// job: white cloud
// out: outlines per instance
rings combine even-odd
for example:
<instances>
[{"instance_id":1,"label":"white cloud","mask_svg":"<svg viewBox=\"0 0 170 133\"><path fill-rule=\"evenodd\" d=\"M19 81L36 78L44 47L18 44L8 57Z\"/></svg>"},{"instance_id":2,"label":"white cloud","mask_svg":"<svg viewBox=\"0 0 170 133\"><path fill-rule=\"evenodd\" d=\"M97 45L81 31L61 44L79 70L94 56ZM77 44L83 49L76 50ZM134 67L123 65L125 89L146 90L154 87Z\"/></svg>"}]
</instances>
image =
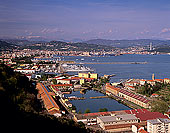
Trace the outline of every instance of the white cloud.
<instances>
[{"instance_id":1,"label":"white cloud","mask_svg":"<svg viewBox=\"0 0 170 133\"><path fill-rule=\"evenodd\" d=\"M165 33L170 32L170 28L165 28L161 30L160 34L163 33Z\"/></svg>"}]
</instances>

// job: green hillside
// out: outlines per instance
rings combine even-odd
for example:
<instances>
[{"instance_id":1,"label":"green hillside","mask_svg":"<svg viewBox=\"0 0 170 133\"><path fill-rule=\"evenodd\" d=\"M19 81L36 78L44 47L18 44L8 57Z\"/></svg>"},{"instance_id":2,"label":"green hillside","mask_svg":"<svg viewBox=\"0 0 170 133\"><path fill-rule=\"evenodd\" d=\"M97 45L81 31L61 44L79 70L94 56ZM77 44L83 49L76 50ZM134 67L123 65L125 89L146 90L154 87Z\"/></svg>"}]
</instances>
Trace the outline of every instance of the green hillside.
<instances>
[{"instance_id":1,"label":"green hillside","mask_svg":"<svg viewBox=\"0 0 170 133\"><path fill-rule=\"evenodd\" d=\"M37 98L37 91L35 88L35 84L31 81L29 81L27 77L19 73L15 72L10 68L4 64L0 64L0 103L1 107L0 111L1 117L1 131L4 127L5 131L10 130L15 131L13 130L20 131L31 130L32 128L32 131L47 131L45 130L52 131L63 131L69 130L75 132L87 132L87 131L82 123L77 123L72 120L64 118L58 118L43 113L43 108L42 110L40 102ZM6 128L6 127L10 126L10 128Z\"/></svg>"}]
</instances>

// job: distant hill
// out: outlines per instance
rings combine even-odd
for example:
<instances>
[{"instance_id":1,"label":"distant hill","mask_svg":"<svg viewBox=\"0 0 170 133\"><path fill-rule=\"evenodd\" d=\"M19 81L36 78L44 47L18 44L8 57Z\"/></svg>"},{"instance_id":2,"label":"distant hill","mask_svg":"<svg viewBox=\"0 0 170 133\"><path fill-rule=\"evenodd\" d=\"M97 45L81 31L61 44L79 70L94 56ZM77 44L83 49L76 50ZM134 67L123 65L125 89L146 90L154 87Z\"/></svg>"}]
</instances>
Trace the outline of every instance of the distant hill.
<instances>
[{"instance_id":1,"label":"distant hill","mask_svg":"<svg viewBox=\"0 0 170 133\"><path fill-rule=\"evenodd\" d=\"M155 48L155 51L163 53L170 53L170 45L162 45L164 46L159 46Z\"/></svg>"},{"instance_id":2,"label":"distant hill","mask_svg":"<svg viewBox=\"0 0 170 133\"><path fill-rule=\"evenodd\" d=\"M0 39L0 51L10 50L13 49L16 45L9 43L8 43L4 41L1 41Z\"/></svg>"},{"instance_id":3,"label":"distant hill","mask_svg":"<svg viewBox=\"0 0 170 133\"><path fill-rule=\"evenodd\" d=\"M110 51L112 49L116 48L112 46L102 45L93 44L81 43L71 43L70 41L70 43L59 41L49 41L51 42L39 43L38 45L36 44L24 46L21 46L20 49L26 49L24 48L35 49L39 49L46 50L44 49L52 50L56 50L56 49L60 51L95 51L93 50L98 51L103 51L101 50Z\"/></svg>"},{"instance_id":4,"label":"distant hill","mask_svg":"<svg viewBox=\"0 0 170 133\"><path fill-rule=\"evenodd\" d=\"M29 45L37 43L43 43L47 41L33 41L22 39L1 39L1 40L12 44L19 45Z\"/></svg>"},{"instance_id":5,"label":"distant hill","mask_svg":"<svg viewBox=\"0 0 170 133\"><path fill-rule=\"evenodd\" d=\"M152 43L152 45L157 45L155 46L162 45L170 45L170 40L159 40L145 39L129 40L115 40L99 39L92 39L94 40L89 40L84 42L84 43L91 44L106 45L117 47L123 48L123 47L138 46L143 46L148 45Z\"/></svg>"}]
</instances>

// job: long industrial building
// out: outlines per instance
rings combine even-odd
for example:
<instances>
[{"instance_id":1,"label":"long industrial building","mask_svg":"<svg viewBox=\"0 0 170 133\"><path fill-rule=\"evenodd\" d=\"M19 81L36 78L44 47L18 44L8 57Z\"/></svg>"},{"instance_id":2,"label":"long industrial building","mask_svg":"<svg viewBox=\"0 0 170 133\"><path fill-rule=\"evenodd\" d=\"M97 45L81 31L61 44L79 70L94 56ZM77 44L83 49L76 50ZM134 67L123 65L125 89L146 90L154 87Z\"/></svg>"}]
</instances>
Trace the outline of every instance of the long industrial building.
<instances>
[{"instance_id":1,"label":"long industrial building","mask_svg":"<svg viewBox=\"0 0 170 133\"><path fill-rule=\"evenodd\" d=\"M145 108L149 108L149 100L145 97L144 96L135 94L127 90L120 88L118 88L114 86L110 85L110 83L107 83L106 86L106 94L108 94L109 96L110 93L114 95L118 96L125 99L138 105Z\"/></svg>"},{"instance_id":2,"label":"long industrial building","mask_svg":"<svg viewBox=\"0 0 170 133\"><path fill-rule=\"evenodd\" d=\"M50 91L45 85L41 83L37 83L37 86L36 87L38 91L38 98L42 99L43 102L45 107L49 114L59 117L57 116L61 116L60 109L59 107L53 98L50 93Z\"/></svg>"}]
</instances>

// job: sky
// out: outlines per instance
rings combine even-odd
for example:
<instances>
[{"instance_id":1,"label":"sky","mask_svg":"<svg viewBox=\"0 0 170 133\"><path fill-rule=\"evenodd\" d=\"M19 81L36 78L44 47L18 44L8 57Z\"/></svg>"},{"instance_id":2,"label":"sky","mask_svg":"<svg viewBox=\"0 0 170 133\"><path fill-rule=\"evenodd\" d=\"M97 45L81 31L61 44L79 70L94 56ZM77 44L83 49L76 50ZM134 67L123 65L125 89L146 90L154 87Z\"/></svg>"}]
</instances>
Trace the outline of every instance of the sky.
<instances>
[{"instance_id":1,"label":"sky","mask_svg":"<svg viewBox=\"0 0 170 133\"><path fill-rule=\"evenodd\" d=\"M0 38L7 38L30 39L60 40L67 40L71 41L97 39L97 38L104 39L118 40L123 39L163 39L170 40L170 0L0 0Z\"/></svg>"}]
</instances>

